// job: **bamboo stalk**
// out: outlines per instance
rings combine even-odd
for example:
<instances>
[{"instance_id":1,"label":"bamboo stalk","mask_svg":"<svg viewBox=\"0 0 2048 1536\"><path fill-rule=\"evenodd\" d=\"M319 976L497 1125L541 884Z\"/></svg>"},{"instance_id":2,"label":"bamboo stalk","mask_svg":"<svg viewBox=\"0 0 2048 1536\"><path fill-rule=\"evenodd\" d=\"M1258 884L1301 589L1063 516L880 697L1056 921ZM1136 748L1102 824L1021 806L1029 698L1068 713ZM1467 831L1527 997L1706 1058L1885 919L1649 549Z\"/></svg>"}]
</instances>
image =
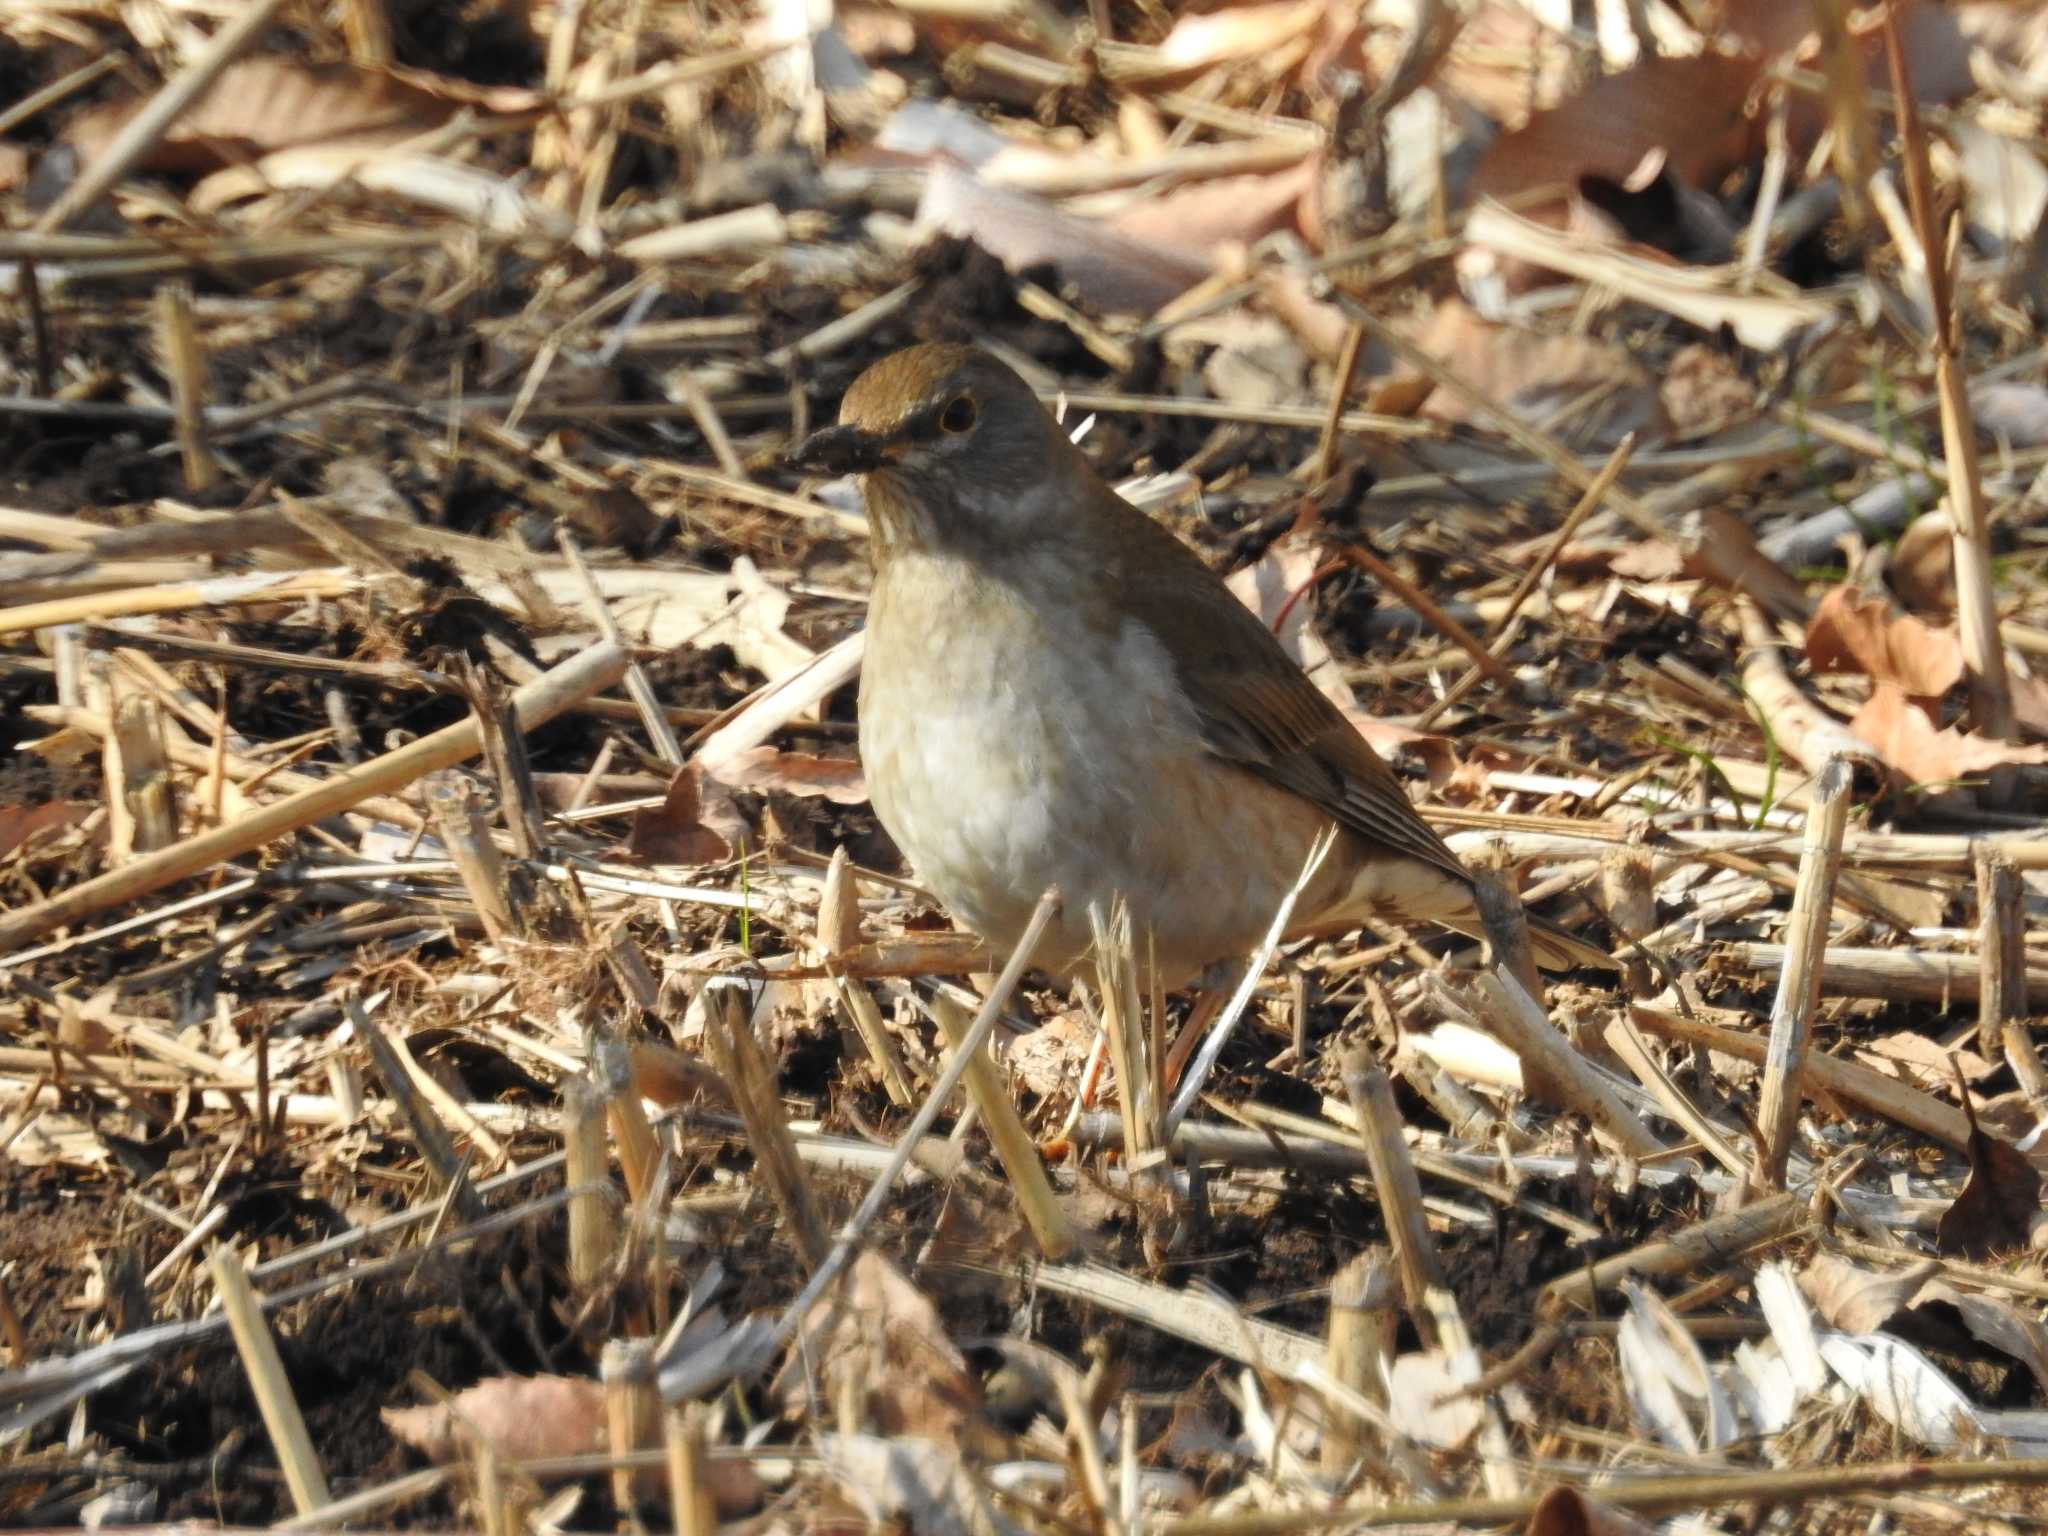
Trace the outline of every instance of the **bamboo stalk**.
<instances>
[{"instance_id":1,"label":"bamboo stalk","mask_svg":"<svg viewBox=\"0 0 2048 1536\"><path fill-rule=\"evenodd\" d=\"M1758 1124L1762 1138L1757 1157L1756 1182L1761 1189L1781 1190L1802 1100L1801 1081L1821 989L1821 971L1833 909L1833 899L1853 780L1849 761L1838 756L1827 761L1812 787L1802 857L1787 930L1786 960L1773 1008Z\"/></svg>"}]
</instances>

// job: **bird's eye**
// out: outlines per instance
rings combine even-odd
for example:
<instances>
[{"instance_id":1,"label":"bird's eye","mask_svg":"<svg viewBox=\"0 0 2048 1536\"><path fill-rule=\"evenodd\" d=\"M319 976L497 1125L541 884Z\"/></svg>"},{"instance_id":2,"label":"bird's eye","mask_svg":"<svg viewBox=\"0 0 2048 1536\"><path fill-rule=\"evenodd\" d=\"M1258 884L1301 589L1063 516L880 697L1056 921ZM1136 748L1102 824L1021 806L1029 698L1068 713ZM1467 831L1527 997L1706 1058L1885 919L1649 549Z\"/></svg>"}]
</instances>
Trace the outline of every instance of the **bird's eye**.
<instances>
[{"instance_id":1,"label":"bird's eye","mask_svg":"<svg viewBox=\"0 0 2048 1536\"><path fill-rule=\"evenodd\" d=\"M939 416L939 426L948 434L960 434L970 431L975 425L978 418L978 410L973 398L962 394L949 402Z\"/></svg>"}]
</instances>

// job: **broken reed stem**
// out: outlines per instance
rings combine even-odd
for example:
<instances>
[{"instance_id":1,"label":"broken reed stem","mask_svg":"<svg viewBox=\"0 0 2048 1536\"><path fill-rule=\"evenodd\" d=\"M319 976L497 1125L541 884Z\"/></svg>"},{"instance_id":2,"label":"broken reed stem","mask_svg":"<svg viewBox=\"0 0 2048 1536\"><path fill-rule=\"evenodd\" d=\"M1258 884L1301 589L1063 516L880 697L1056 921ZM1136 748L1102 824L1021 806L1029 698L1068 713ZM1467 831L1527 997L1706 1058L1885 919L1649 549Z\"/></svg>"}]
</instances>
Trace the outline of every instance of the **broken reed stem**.
<instances>
[{"instance_id":1,"label":"broken reed stem","mask_svg":"<svg viewBox=\"0 0 2048 1536\"><path fill-rule=\"evenodd\" d=\"M311 1515L331 1502L325 1476L258 1300L240 1258L228 1247L215 1245L207 1255L222 1307L299 1516Z\"/></svg>"},{"instance_id":2,"label":"broken reed stem","mask_svg":"<svg viewBox=\"0 0 2048 1536\"><path fill-rule=\"evenodd\" d=\"M846 976L830 975L827 982L851 1023L893 1107L907 1110L916 1100L910 1077L873 995L861 981ZM816 933L819 954L828 971L834 958L860 946L858 894L848 851L842 846L831 856L821 894Z\"/></svg>"},{"instance_id":3,"label":"broken reed stem","mask_svg":"<svg viewBox=\"0 0 2048 1536\"><path fill-rule=\"evenodd\" d=\"M1996 849L1984 849L1976 857L1976 878L1980 915L1980 1051L1990 1061L2005 1057L2030 1103L2040 1105L2048 1096L2048 1077L2028 1023L2028 991L2025 940L2024 883L2015 864Z\"/></svg>"},{"instance_id":4,"label":"broken reed stem","mask_svg":"<svg viewBox=\"0 0 2048 1536\"><path fill-rule=\"evenodd\" d=\"M1803 849L1786 934L1786 956L1771 1014L1769 1043L1758 1123L1760 1135L1754 1181L1761 1190L1781 1190L1802 1102L1802 1079L1821 990L1821 964L1825 954L1853 780L1852 764L1844 757L1830 757L1811 786Z\"/></svg>"},{"instance_id":5,"label":"broken reed stem","mask_svg":"<svg viewBox=\"0 0 2048 1536\"><path fill-rule=\"evenodd\" d=\"M1937 222L1926 133L1909 77L1895 10L1886 9L1883 27L1910 209L1926 262L1933 327L1930 343L1939 402L1953 536L1953 559L1960 635L1968 679L1971 721L1977 733L1999 740L2016 740L2016 719L1997 615L1987 505L1982 486L1968 382L1959 346L1954 287L1956 247L1962 220L1954 216L1946 233Z\"/></svg>"},{"instance_id":6,"label":"broken reed stem","mask_svg":"<svg viewBox=\"0 0 2048 1536\"><path fill-rule=\"evenodd\" d=\"M1526 909L1501 866L1474 859L1467 862L1484 934L1493 951L1493 965L1516 979L1533 1000L1545 996L1541 977L1533 957Z\"/></svg>"},{"instance_id":7,"label":"broken reed stem","mask_svg":"<svg viewBox=\"0 0 2048 1536\"><path fill-rule=\"evenodd\" d=\"M571 1197L568 1221L569 1274L572 1286L579 1294L589 1291L608 1273L615 1257L620 1229L602 1186L609 1183L609 1156L602 1094L586 1077L565 1078L561 1088L566 1184L573 1190L586 1190Z\"/></svg>"},{"instance_id":8,"label":"broken reed stem","mask_svg":"<svg viewBox=\"0 0 2048 1536\"><path fill-rule=\"evenodd\" d=\"M510 900L505 862L492 838L470 784L462 776L446 770L428 776L423 782L423 796L438 837L455 863L463 884L491 940L502 945L520 934L520 924Z\"/></svg>"},{"instance_id":9,"label":"broken reed stem","mask_svg":"<svg viewBox=\"0 0 2048 1536\"><path fill-rule=\"evenodd\" d=\"M700 1403L687 1403L668 1410L663 1419L664 1441L671 1507L671 1527L677 1536L715 1536L717 1519L716 1505L707 1479L708 1459L705 1431L706 1408Z\"/></svg>"},{"instance_id":10,"label":"broken reed stem","mask_svg":"<svg viewBox=\"0 0 2048 1536\"><path fill-rule=\"evenodd\" d=\"M931 998L932 1012L952 1051L969 1055L963 1079L991 1144L1002 1163L1023 1214L1046 1260L1059 1263L1071 1256L1078 1244L1078 1233L1052 1187L1032 1136L1019 1117L1014 1098L984 1046L967 1051L970 1022L963 1009L942 991Z\"/></svg>"},{"instance_id":11,"label":"broken reed stem","mask_svg":"<svg viewBox=\"0 0 2048 1536\"><path fill-rule=\"evenodd\" d=\"M127 694L114 706L112 739L117 745L121 790L132 826L132 850L137 853L151 853L176 843L178 827L175 787L167 759L162 707L155 698L145 694Z\"/></svg>"},{"instance_id":12,"label":"broken reed stem","mask_svg":"<svg viewBox=\"0 0 2048 1536\"><path fill-rule=\"evenodd\" d=\"M1594 1293L1612 1288L1627 1276L1683 1277L1705 1269L1720 1270L1745 1251L1759 1244L1780 1240L1803 1227L1808 1217L1805 1192L1787 1192L1772 1195L1751 1205L1703 1220L1670 1236L1646 1244L1550 1282L1538 1295L1537 1317L1551 1320L1570 1307L1590 1308Z\"/></svg>"},{"instance_id":13,"label":"broken reed stem","mask_svg":"<svg viewBox=\"0 0 2048 1536\"><path fill-rule=\"evenodd\" d=\"M814 1304L849 1266L868 1226L874 1221L921 1144L964 1077L973 1052L985 1044L998 1018L1035 954L1047 926L1062 904L1058 889L1049 887L1042 895L1017 944L960 1044L953 1050L921 1108L901 1134L890 1159L836 1239L829 1255L777 1321L772 1341L775 1348L786 1348Z\"/></svg>"},{"instance_id":14,"label":"broken reed stem","mask_svg":"<svg viewBox=\"0 0 2048 1536\"><path fill-rule=\"evenodd\" d=\"M1335 473L1344 407L1350 395L1365 340L1365 330L1355 322L1347 332L1337 362L1328 409L1321 430L1315 456L1314 486L1326 485Z\"/></svg>"},{"instance_id":15,"label":"broken reed stem","mask_svg":"<svg viewBox=\"0 0 2048 1536\"><path fill-rule=\"evenodd\" d=\"M1393 1308L1395 1286L1391 1253L1383 1247L1371 1247L1354 1256L1332 1279L1325 1345L1325 1364L1333 1380L1361 1396L1382 1406L1386 1401L1386 1368L1394 1356L1398 1320ZM1321 1465L1326 1478L1341 1479L1365 1451L1364 1426L1334 1397L1324 1399L1325 1422L1321 1443Z\"/></svg>"},{"instance_id":16,"label":"broken reed stem","mask_svg":"<svg viewBox=\"0 0 2048 1536\"><path fill-rule=\"evenodd\" d=\"M776 1089L774 1075L754 1033L745 983L727 982L708 987L704 1041L743 1121L756 1166L788 1223L806 1268L816 1270L830 1250L829 1230L819 1214Z\"/></svg>"},{"instance_id":17,"label":"broken reed stem","mask_svg":"<svg viewBox=\"0 0 2048 1536\"><path fill-rule=\"evenodd\" d=\"M1535 563L1519 579L1502 612L1492 621L1486 641L1488 655L1503 656L1510 642L1510 629L1520 610L1588 517L1599 508L1633 455L1638 439L1634 432L1626 434L1588 485ZM1418 717L1414 729L1427 730L1442 714L1457 704L1486 674L1476 663ZM1353 336L1362 334L1354 327Z\"/></svg>"},{"instance_id":18,"label":"broken reed stem","mask_svg":"<svg viewBox=\"0 0 2048 1536\"><path fill-rule=\"evenodd\" d=\"M481 1198L468 1181L462 1160L446 1127L419 1087L390 1038L353 998L344 1004L356 1032L411 1132L437 1188L450 1194L464 1222L474 1222L489 1214Z\"/></svg>"},{"instance_id":19,"label":"broken reed stem","mask_svg":"<svg viewBox=\"0 0 2048 1536\"><path fill-rule=\"evenodd\" d=\"M1524 988L1499 969L1476 976L1468 995L1483 1025L1520 1057L1528 1097L1561 1109L1586 1115L1598 1132L1627 1154L1641 1158L1665 1151L1664 1143L1632 1112L1603 1077L1570 1044Z\"/></svg>"},{"instance_id":20,"label":"broken reed stem","mask_svg":"<svg viewBox=\"0 0 2048 1536\"><path fill-rule=\"evenodd\" d=\"M60 927L155 891L387 792L399 790L426 774L453 765L479 753L482 743L480 723L473 717L439 730L371 761L206 832L83 881L42 902L0 914L0 955ZM618 680L627 660L623 648L600 644L573 657L515 692L512 700L521 730L532 730Z\"/></svg>"},{"instance_id":21,"label":"broken reed stem","mask_svg":"<svg viewBox=\"0 0 2048 1536\"><path fill-rule=\"evenodd\" d=\"M1116 1078L1126 1160L1135 1169L1149 1166L1159 1145L1157 1115L1160 1097L1154 1090L1159 1077L1149 1050L1151 1037L1139 999L1136 962L1128 905L1119 899L1105 919L1099 911L1091 910L1097 985L1108 1057ZM1182 1036L1190 1050L1198 1042L1196 1020L1201 1011L1199 1003Z\"/></svg>"},{"instance_id":22,"label":"broken reed stem","mask_svg":"<svg viewBox=\"0 0 2048 1536\"><path fill-rule=\"evenodd\" d=\"M1434 1323L1427 1307L1428 1290L1449 1284L1429 1230L1418 1176L1403 1135L1404 1127L1387 1076L1363 1047L1353 1047L1343 1056L1342 1075L1345 1090L1358 1119L1360 1139L1371 1171L1374 1187L1391 1243L1403 1305L1427 1341L1434 1343Z\"/></svg>"},{"instance_id":23,"label":"broken reed stem","mask_svg":"<svg viewBox=\"0 0 2048 1536\"><path fill-rule=\"evenodd\" d=\"M608 1443L614 1463L610 1476L615 1510L623 1515L635 1509L636 1468L631 1453L653 1443L662 1410L656 1383L653 1341L645 1339L612 1339L605 1343L600 1359L600 1376L605 1390Z\"/></svg>"},{"instance_id":24,"label":"broken reed stem","mask_svg":"<svg viewBox=\"0 0 2048 1536\"><path fill-rule=\"evenodd\" d=\"M1801 1077L1801 1092L1808 1097L1826 1097L1861 1107L1958 1151L1965 1149L1970 1129L1962 1110L1880 1071L1822 1053L1811 1053ZM1630 1007L1630 1017L1636 1024L1663 1039L1704 1047L1762 1066L1769 1048L1765 1038L1639 1004Z\"/></svg>"},{"instance_id":25,"label":"broken reed stem","mask_svg":"<svg viewBox=\"0 0 2048 1536\"><path fill-rule=\"evenodd\" d=\"M607 1114L630 1201L637 1209L646 1197L660 1156L660 1146L645 1110L635 1067L635 1052L616 1037L605 1034L594 1043L594 1075L606 1100Z\"/></svg>"}]
</instances>

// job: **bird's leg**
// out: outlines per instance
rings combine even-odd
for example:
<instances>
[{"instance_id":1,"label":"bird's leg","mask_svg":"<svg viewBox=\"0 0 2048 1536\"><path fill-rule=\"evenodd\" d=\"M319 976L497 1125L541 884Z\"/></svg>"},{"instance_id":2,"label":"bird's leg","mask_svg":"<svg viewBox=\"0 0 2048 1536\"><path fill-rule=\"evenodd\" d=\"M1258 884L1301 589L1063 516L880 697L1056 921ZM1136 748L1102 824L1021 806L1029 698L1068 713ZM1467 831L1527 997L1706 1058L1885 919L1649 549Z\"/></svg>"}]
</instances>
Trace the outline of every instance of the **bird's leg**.
<instances>
[{"instance_id":1,"label":"bird's leg","mask_svg":"<svg viewBox=\"0 0 2048 1536\"><path fill-rule=\"evenodd\" d=\"M1165 1067L1165 1086L1169 1097L1174 1091L1187 1062L1206 1035L1229 998L1243 981L1248 962L1243 956L1232 960L1216 962L1203 971L1190 985L1194 993L1190 1012L1168 1055Z\"/></svg>"}]
</instances>

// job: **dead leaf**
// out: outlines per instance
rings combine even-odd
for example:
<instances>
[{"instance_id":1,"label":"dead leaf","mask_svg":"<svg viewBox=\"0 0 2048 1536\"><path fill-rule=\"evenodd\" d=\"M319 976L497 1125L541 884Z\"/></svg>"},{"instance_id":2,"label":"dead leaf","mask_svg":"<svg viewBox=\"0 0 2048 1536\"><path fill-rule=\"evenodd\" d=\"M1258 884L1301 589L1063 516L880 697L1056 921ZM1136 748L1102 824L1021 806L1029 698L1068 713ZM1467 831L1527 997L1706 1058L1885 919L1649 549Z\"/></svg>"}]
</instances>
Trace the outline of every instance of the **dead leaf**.
<instances>
[{"instance_id":1,"label":"dead leaf","mask_svg":"<svg viewBox=\"0 0 2048 1536\"><path fill-rule=\"evenodd\" d=\"M842 1392L852 1391L869 1424L885 1435L918 1437L955 1447L982 1436L980 1391L960 1351L952 1343L932 1302L882 1255L866 1251L856 1260L839 1286L813 1306L774 1386L781 1398L797 1412L821 1384L825 1401L838 1403Z\"/></svg>"},{"instance_id":2,"label":"dead leaf","mask_svg":"<svg viewBox=\"0 0 2048 1536\"><path fill-rule=\"evenodd\" d=\"M1974 1084L1993 1074L2003 1063L1993 1064L1973 1052L1945 1049L1938 1041L1911 1031L1899 1031L1864 1042L1857 1048L1857 1057L1879 1070L1887 1072L1925 1091L1939 1091L1953 1082L1951 1060L1967 1080Z\"/></svg>"},{"instance_id":3,"label":"dead leaf","mask_svg":"<svg viewBox=\"0 0 2048 1536\"><path fill-rule=\"evenodd\" d=\"M1550 1489L1541 1497L1526 1528L1526 1536L1650 1536L1653 1527L1574 1488L1559 1486Z\"/></svg>"},{"instance_id":4,"label":"dead leaf","mask_svg":"<svg viewBox=\"0 0 2048 1536\"><path fill-rule=\"evenodd\" d=\"M231 63L211 88L177 118L141 163L142 170L204 172L242 163L280 149L319 144L382 145L405 139L452 116L455 103L439 98L410 81L347 66L308 67L280 55L264 55ZM64 139L89 164L145 104L139 98L91 108L73 117L64 130Z\"/></svg>"},{"instance_id":5,"label":"dead leaf","mask_svg":"<svg viewBox=\"0 0 2048 1536\"><path fill-rule=\"evenodd\" d=\"M1954 526L1945 509L1939 509L1919 515L1906 527L1892 549L1888 569L1891 586L1906 608L1948 615L1955 610L1954 565Z\"/></svg>"},{"instance_id":6,"label":"dead leaf","mask_svg":"<svg viewBox=\"0 0 2048 1536\"><path fill-rule=\"evenodd\" d=\"M669 785L664 804L658 809L640 811L635 815L627 846L631 856L656 864L699 865L718 863L728 858L748 840L748 829L725 787L692 763L678 770Z\"/></svg>"},{"instance_id":7,"label":"dead leaf","mask_svg":"<svg viewBox=\"0 0 2048 1536\"><path fill-rule=\"evenodd\" d=\"M2040 1175L2017 1147L1987 1135L1979 1126L1967 1090L1960 1095L1970 1128L1966 1151L1971 1171L1962 1191L1936 1224L1936 1246L1939 1253L1971 1259L1987 1258L1998 1252L2026 1248L2042 1209Z\"/></svg>"},{"instance_id":8,"label":"dead leaf","mask_svg":"<svg viewBox=\"0 0 2048 1536\"><path fill-rule=\"evenodd\" d=\"M2008 764L2036 764L2048 762L2048 748L1997 742L1968 732L1937 726L1928 713L1896 685L1878 682L1871 698L1850 722L1852 732L1869 745L1889 767L1916 784L1947 784Z\"/></svg>"},{"instance_id":9,"label":"dead leaf","mask_svg":"<svg viewBox=\"0 0 2048 1536\"><path fill-rule=\"evenodd\" d=\"M872 1527L906 1529L914 1536L998 1536L1010 1528L995 1517L983 1480L970 1474L955 1443L907 1436L827 1434L817 1437L824 1462L840 1479L842 1488L857 1500Z\"/></svg>"},{"instance_id":10,"label":"dead leaf","mask_svg":"<svg viewBox=\"0 0 2048 1536\"><path fill-rule=\"evenodd\" d=\"M1929 1283L1914 1300L1914 1309L1941 1304L1954 1308L1972 1339L2004 1354L2027 1368L2043 1390L2048 1390L2048 1326L1999 1297L1963 1292L1939 1280Z\"/></svg>"},{"instance_id":11,"label":"dead leaf","mask_svg":"<svg viewBox=\"0 0 2048 1536\"><path fill-rule=\"evenodd\" d=\"M78 825L91 815L96 806L88 802L53 801L35 805L0 805L0 857L6 856L35 837Z\"/></svg>"},{"instance_id":12,"label":"dead leaf","mask_svg":"<svg viewBox=\"0 0 2048 1536\"><path fill-rule=\"evenodd\" d=\"M1230 243L1249 245L1275 232L1296 227L1298 207L1313 175L1314 166L1307 161L1268 174L1225 177L1189 183L1135 202L1103 221L1108 230L1153 245L1204 251Z\"/></svg>"},{"instance_id":13,"label":"dead leaf","mask_svg":"<svg viewBox=\"0 0 2048 1536\"><path fill-rule=\"evenodd\" d=\"M1834 1253L1818 1253L1799 1276L1799 1287L1830 1326L1848 1333L1863 1334L1881 1330L1887 1321L1904 1308L1940 1266L1931 1258L1897 1271L1881 1271L1861 1266Z\"/></svg>"},{"instance_id":14,"label":"dead leaf","mask_svg":"<svg viewBox=\"0 0 2048 1536\"><path fill-rule=\"evenodd\" d=\"M590 1454L609 1450L605 1388L596 1380L563 1376L489 1377L441 1402L379 1411L381 1419L394 1437L440 1465L466 1456L472 1437L480 1437L500 1459L520 1461ZM721 1514L741 1515L760 1506L765 1490L748 1462L712 1457L707 1482ZM648 1468L639 1475L645 1492L652 1496L667 1488L666 1468Z\"/></svg>"},{"instance_id":15,"label":"dead leaf","mask_svg":"<svg viewBox=\"0 0 2048 1536\"><path fill-rule=\"evenodd\" d=\"M1462 300L1444 300L1411 340L1459 377L1485 380L1488 397L1518 417L1581 446L1610 446L1630 431L1662 430L1661 407L1648 375L1623 349L1593 337L1571 333L1544 333L1487 321ZM1421 405L1421 415L1456 424L1472 424L1483 418L1459 396L1437 390Z\"/></svg>"},{"instance_id":16,"label":"dead leaf","mask_svg":"<svg viewBox=\"0 0 2048 1536\"><path fill-rule=\"evenodd\" d=\"M869 798L859 759L782 751L766 744L728 756L717 768L715 778L732 789L775 790L803 797L822 797L839 804L862 804Z\"/></svg>"},{"instance_id":17,"label":"dead leaf","mask_svg":"<svg viewBox=\"0 0 2048 1536\"><path fill-rule=\"evenodd\" d=\"M1886 599L1845 583L1824 594L1807 626L1806 643L1809 660L1817 671L1860 671L1882 683L1895 684L1907 694L1937 699L1963 678L1964 664L1959 636L1952 627L1934 627L1910 616L1894 615Z\"/></svg>"},{"instance_id":18,"label":"dead leaf","mask_svg":"<svg viewBox=\"0 0 2048 1536\"><path fill-rule=\"evenodd\" d=\"M1063 1011L1032 1030L1009 1040L1000 1053L1009 1073L1028 1091L1045 1099L1067 1092L1078 1079L1089 1052L1091 1031L1079 1015Z\"/></svg>"},{"instance_id":19,"label":"dead leaf","mask_svg":"<svg viewBox=\"0 0 2048 1536\"><path fill-rule=\"evenodd\" d=\"M1206 13L1182 15L1162 41L1148 52L1160 72L1194 72L1219 63L1274 53L1304 37L1322 21L1326 0L1269 0L1262 4L1238 5Z\"/></svg>"},{"instance_id":20,"label":"dead leaf","mask_svg":"<svg viewBox=\"0 0 2048 1536\"><path fill-rule=\"evenodd\" d=\"M597 1380L559 1376L491 1377L455 1395L447 1402L381 1410L380 1417L394 1436L439 1464L461 1456L469 1435L480 1436L499 1457L513 1459L583 1454L607 1448L605 1392Z\"/></svg>"}]
</instances>

